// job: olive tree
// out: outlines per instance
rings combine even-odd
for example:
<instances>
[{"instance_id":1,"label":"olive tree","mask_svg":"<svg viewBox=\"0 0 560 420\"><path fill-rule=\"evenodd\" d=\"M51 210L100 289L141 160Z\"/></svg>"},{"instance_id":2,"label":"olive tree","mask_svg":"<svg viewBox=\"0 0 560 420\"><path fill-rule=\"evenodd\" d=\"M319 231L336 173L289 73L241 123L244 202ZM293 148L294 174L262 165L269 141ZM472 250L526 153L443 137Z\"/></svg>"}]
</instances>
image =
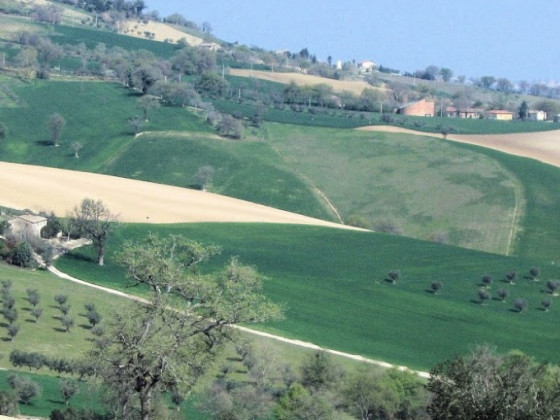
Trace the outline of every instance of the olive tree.
<instances>
[{"instance_id":1,"label":"olive tree","mask_svg":"<svg viewBox=\"0 0 560 420\"><path fill-rule=\"evenodd\" d=\"M94 246L97 252L97 263L102 266L104 262L106 243L110 233L115 227L119 216L111 212L101 200L96 200L89 198L85 198L79 207L75 207L72 215L73 223L84 236L92 240Z\"/></svg>"},{"instance_id":2,"label":"olive tree","mask_svg":"<svg viewBox=\"0 0 560 420\"><path fill-rule=\"evenodd\" d=\"M208 366L226 337L233 337L235 331L229 326L240 323L261 322L281 316L281 307L270 302L260 293L262 278L255 269L241 264L237 258L232 258L219 274L203 275L200 268L203 263L219 252L219 248L188 240L180 236L160 237L151 234L145 240L126 243L118 256L118 262L125 267L133 286L142 285L151 291L147 304L138 302L127 311L120 311L107 319L105 334L96 340L96 344L89 357L96 364L95 371L116 399L115 407L119 417L128 418L132 410L138 410L138 418L145 420L154 418L154 403L163 391L178 391L185 396Z\"/></svg>"}]
</instances>

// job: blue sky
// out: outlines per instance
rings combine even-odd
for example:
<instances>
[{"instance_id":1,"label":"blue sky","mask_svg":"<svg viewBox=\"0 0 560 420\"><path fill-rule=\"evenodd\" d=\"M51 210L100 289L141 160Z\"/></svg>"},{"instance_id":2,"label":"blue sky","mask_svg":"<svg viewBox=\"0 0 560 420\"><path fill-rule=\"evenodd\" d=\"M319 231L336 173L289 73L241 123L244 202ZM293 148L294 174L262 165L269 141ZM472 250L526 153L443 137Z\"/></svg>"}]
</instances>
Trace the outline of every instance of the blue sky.
<instances>
[{"instance_id":1,"label":"blue sky","mask_svg":"<svg viewBox=\"0 0 560 420\"><path fill-rule=\"evenodd\" d=\"M158 10L163 17L175 12L196 23L210 22L214 35L224 40L274 50L287 49L296 53L305 47L324 62L330 54L334 60L372 60L377 63L404 71L414 71L432 64L452 69L455 75L464 75L468 78L489 75L508 78L512 81L560 81L560 5L554 0L351 0L243 0L145 0L150 10Z\"/></svg>"}]
</instances>

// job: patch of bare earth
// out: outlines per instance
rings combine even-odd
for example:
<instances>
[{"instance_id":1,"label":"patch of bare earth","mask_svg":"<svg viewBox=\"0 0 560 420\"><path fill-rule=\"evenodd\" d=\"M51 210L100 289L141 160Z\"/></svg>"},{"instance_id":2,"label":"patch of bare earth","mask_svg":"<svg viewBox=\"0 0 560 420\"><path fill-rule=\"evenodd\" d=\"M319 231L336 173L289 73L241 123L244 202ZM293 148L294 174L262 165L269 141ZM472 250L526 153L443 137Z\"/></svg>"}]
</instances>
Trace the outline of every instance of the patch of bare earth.
<instances>
[{"instance_id":1,"label":"patch of bare earth","mask_svg":"<svg viewBox=\"0 0 560 420\"><path fill-rule=\"evenodd\" d=\"M191 35L165 23L149 21L147 23L137 20L131 20L119 24L119 33L126 35L147 39L146 34L148 32L154 34L154 40L162 42L166 40L175 43L184 38L190 46L195 46L200 44L204 41L201 38Z\"/></svg>"},{"instance_id":2,"label":"patch of bare earth","mask_svg":"<svg viewBox=\"0 0 560 420\"><path fill-rule=\"evenodd\" d=\"M230 74L235 76L244 77L253 77L259 79L266 80L279 83L288 84L292 82L299 86L308 86L322 84L330 85L334 91L339 92L349 91L355 94L360 95L365 88L378 89L363 81L351 80L335 80L317 76L298 73L282 73L266 71L262 71L242 69L230 69Z\"/></svg>"},{"instance_id":3,"label":"patch of bare earth","mask_svg":"<svg viewBox=\"0 0 560 420\"><path fill-rule=\"evenodd\" d=\"M551 131L507 134L483 135L448 135L447 139L453 141L481 146L497 150L514 155L531 158L556 166L560 167L560 130ZM377 131L395 133L405 133L424 136L434 136L441 137L441 134L432 134L391 126L370 126L358 128L359 130L366 131Z\"/></svg>"},{"instance_id":4,"label":"patch of bare earth","mask_svg":"<svg viewBox=\"0 0 560 420\"><path fill-rule=\"evenodd\" d=\"M3 187L0 202L1 206L18 209L29 209L35 211L53 211L60 216L64 216L85 198L101 199L112 211L120 215L120 220L124 222L145 223L231 222L282 223L326 226L353 229L346 226L276 209L245 201L211 193L154 183L91 173L28 165L0 162L0 183Z\"/></svg>"}]
</instances>

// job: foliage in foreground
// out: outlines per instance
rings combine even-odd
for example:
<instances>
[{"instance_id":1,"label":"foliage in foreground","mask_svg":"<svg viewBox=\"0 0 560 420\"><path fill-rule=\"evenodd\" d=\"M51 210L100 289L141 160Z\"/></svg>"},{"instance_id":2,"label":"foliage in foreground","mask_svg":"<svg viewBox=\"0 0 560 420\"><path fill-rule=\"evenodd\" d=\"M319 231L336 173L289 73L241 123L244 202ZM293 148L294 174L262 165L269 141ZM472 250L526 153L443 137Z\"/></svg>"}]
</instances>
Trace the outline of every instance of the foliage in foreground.
<instances>
[{"instance_id":1,"label":"foliage in foreground","mask_svg":"<svg viewBox=\"0 0 560 420\"><path fill-rule=\"evenodd\" d=\"M558 367L545 364L537 364L528 356L517 353L501 356L494 353L486 347L482 347L466 356L457 356L453 359L443 362L432 369L427 389L434 394L428 406L428 412L433 420L462 419L466 420L490 419L519 420L528 419L541 420L560 418L560 395L558 391L560 384L560 371Z\"/></svg>"},{"instance_id":2,"label":"foliage in foreground","mask_svg":"<svg viewBox=\"0 0 560 420\"><path fill-rule=\"evenodd\" d=\"M120 418L130 418L135 415L144 420L156 418L156 402L161 391L173 391L182 395L186 395L216 355L216 351L231 334L232 329L226 327L238 323L262 322L281 315L281 308L270 302L260 293L262 279L254 268L242 265L236 258L232 259L218 275L209 276L200 274L197 267L218 252L218 248L177 237L162 238L151 235L143 241L127 243L119 255L119 261L127 268L127 272L134 284L147 286L150 291L149 301L137 304L129 313L119 312L108 322L107 333L96 340L90 359L95 361L97 376L109 389L116 415Z\"/></svg>"}]
</instances>

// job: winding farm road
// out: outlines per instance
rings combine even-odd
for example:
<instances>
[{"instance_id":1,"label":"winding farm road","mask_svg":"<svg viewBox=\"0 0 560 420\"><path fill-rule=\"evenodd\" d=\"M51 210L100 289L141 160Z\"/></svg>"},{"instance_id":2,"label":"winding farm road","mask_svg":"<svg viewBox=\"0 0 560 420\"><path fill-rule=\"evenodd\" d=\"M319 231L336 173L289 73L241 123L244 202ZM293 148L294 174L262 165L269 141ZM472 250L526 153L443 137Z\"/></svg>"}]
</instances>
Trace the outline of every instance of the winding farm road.
<instances>
[{"instance_id":1,"label":"winding farm road","mask_svg":"<svg viewBox=\"0 0 560 420\"><path fill-rule=\"evenodd\" d=\"M0 162L0 205L11 208L52 211L61 216L72 210L85 197L103 200L112 211L119 213L122 222L151 223L208 222L247 222L319 225L347 229L351 227L324 221L244 201L205 192L158 184L90 173L27 165ZM449 135L448 140L473 144L498 150L512 154L531 158L560 167L560 130L545 132L497 135ZM330 349L324 349L312 343L295 340L242 327L236 327L243 331L309 349L321 349L332 354L385 367L396 367L388 363ZM142 300L134 296L81 281L51 268L51 272L68 280L76 282L130 299ZM373 126L359 129L369 131L402 132L416 135L433 136L433 134L413 131L395 127ZM428 372L416 372L419 376L428 377ZM398 365L398 369L408 369Z\"/></svg>"},{"instance_id":2,"label":"winding farm road","mask_svg":"<svg viewBox=\"0 0 560 420\"><path fill-rule=\"evenodd\" d=\"M413 372L423 378L429 378L429 373L422 371L415 371L403 366L393 365L389 363L364 357L362 356L343 352L331 349L323 348L313 343L296 340L236 325L235 328L245 333L267 338L299 347L316 350L321 350L337 356L386 368L396 368L400 370ZM87 282L73 277L51 266L48 269L51 273L63 279L70 281L108 293L132 300L137 302L148 303L147 300L134 295L129 294L116 290L93 284Z\"/></svg>"}]
</instances>

